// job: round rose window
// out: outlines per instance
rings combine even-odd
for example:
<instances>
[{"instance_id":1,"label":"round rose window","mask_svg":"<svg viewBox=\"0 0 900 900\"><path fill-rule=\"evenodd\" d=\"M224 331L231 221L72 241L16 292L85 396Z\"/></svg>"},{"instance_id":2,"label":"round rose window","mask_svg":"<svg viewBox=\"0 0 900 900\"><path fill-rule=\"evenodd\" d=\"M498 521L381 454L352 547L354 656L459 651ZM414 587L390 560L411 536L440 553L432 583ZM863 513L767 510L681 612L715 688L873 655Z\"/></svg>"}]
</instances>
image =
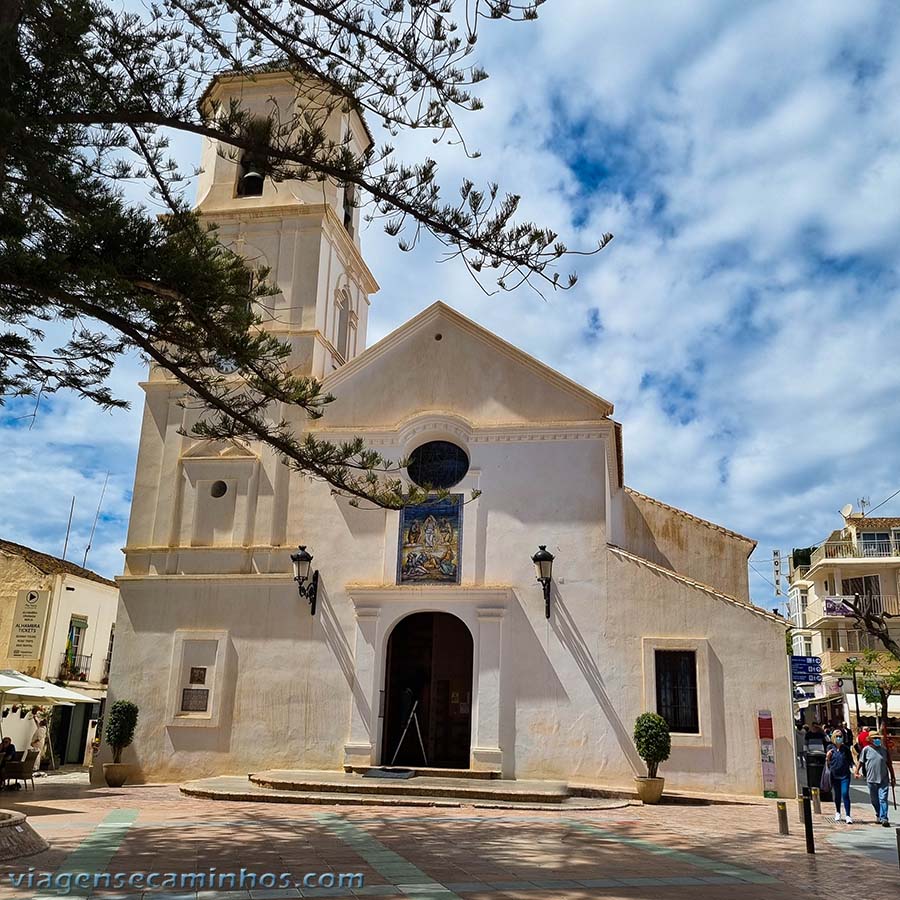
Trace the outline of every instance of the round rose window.
<instances>
[{"instance_id":1,"label":"round rose window","mask_svg":"<svg viewBox=\"0 0 900 900\"><path fill-rule=\"evenodd\" d=\"M432 441L418 447L410 454L407 470L410 479L420 487L438 490L451 488L460 482L469 470L469 458L463 449L452 443L445 441Z\"/></svg>"}]
</instances>

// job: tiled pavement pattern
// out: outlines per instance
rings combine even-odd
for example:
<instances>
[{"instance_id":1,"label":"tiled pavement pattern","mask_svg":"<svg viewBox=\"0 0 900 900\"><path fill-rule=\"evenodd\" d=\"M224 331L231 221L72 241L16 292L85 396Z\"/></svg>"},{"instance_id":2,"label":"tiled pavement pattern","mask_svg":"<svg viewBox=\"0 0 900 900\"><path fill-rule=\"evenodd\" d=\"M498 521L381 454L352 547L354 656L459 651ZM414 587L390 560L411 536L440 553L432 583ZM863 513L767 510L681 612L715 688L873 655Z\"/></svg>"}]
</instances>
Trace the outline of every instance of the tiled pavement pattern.
<instances>
[{"instance_id":1,"label":"tiled pavement pattern","mask_svg":"<svg viewBox=\"0 0 900 900\"><path fill-rule=\"evenodd\" d=\"M137 786L116 790L56 784L47 778L35 793L0 796L3 805L26 812L32 825L51 842L51 850L3 869L0 896L28 900L48 892L11 887L5 874L38 871L186 872L229 871L292 873L299 881L306 872L363 873L364 885L355 889L263 890L204 893L146 893L147 900L274 900L285 897L381 897L396 900L534 900L624 898L631 900L795 899L800 894L827 898L845 894L848 885L865 885L869 896L898 896L898 866L849 852L827 840L838 831L824 816L816 821L820 853L811 858L805 854L802 832L792 815L790 837L778 836L774 805L736 806L637 807L580 814L471 810L383 809L216 802L182 797L174 786ZM98 898L139 900L140 894L97 890ZM854 829L875 829L867 816Z\"/></svg>"}]
</instances>

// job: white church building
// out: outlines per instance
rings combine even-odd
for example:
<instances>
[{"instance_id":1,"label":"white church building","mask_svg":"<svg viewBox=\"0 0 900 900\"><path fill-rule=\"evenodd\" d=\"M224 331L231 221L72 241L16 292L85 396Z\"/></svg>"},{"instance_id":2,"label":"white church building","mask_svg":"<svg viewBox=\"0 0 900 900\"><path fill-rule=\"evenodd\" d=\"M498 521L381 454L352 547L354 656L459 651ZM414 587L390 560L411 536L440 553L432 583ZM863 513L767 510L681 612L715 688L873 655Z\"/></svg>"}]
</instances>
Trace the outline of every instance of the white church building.
<instances>
[{"instance_id":1,"label":"white church building","mask_svg":"<svg viewBox=\"0 0 900 900\"><path fill-rule=\"evenodd\" d=\"M358 212L336 185L265 181L259 193L240 189L245 168L206 145L197 204L228 245L268 267L281 292L273 300L272 328L293 345L296 368L319 378L335 398L319 421L292 412L298 429L338 441L357 436L388 458L411 460L404 477L451 490L448 500L399 512L353 507L323 484L290 471L267 447L205 442L187 436L194 412L179 403L184 389L157 371L148 380L110 683L112 699L131 699L141 707L137 735L122 760L135 764L135 781L176 781L270 769L338 770L385 764L490 770L512 779L552 779L629 789L635 774L647 774L630 737L639 713L656 710L671 723L673 752L660 771L671 789L761 796L765 786L792 797L795 786L791 700L783 620L750 603L746 560L756 542L626 487L622 427L613 418L613 405L437 301L368 349L365 341L370 295L378 289L358 247ZM289 103L293 88L278 72L248 82L226 76L214 82L208 97ZM315 610L297 589L290 558L304 545L318 574ZM758 725L760 712L772 713L776 782L764 784ZM358 152L371 140L360 117L349 113L334 115L334 135L350 134ZM541 545L555 557L546 600L531 559ZM396 749L413 703L424 740L407 739Z\"/></svg>"}]
</instances>

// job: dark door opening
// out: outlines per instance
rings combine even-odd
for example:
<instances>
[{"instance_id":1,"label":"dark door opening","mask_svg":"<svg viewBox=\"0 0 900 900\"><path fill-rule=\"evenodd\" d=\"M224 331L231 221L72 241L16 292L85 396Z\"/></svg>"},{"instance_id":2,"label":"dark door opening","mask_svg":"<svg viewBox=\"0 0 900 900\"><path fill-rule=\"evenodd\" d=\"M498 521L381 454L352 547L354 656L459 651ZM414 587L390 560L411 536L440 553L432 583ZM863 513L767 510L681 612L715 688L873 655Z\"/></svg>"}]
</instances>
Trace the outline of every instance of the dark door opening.
<instances>
[{"instance_id":1,"label":"dark door opening","mask_svg":"<svg viewBox=\"0 0 900 900\"><path fill-rule=\"evenodd\" d=\"M385 722L381 759L383 765L391 764L413 704L418 699L417 716L429 767L468 769L470 760L473 655L473 642L469 630L461 620L447 613L416 613L405 618L396 625L388 641L386 667ZM396 759L395 765L421 767L425 766L414 724L406 733Z\"/></svg>"}]
</instances>

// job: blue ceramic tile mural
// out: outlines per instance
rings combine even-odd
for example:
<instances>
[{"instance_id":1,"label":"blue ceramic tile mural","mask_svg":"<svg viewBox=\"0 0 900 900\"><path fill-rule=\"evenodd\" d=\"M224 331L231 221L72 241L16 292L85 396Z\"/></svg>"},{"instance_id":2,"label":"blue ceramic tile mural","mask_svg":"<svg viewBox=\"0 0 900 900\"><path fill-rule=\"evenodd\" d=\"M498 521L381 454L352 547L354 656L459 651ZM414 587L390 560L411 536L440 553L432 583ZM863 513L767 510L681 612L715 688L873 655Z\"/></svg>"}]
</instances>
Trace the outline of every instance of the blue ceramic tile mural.
<instances>
[{"instance_id":1,"label":"blue ceramic tile mural","mask_svg":"<svg viewBox=\"0 0 900 900\"><path fill-rule=\"evenodd\" d=\"M406 507L401 510L398 561L398 583L459 583L462 528L463 494L453 494L443 499Z\"/></svg>"}]
</instances>

